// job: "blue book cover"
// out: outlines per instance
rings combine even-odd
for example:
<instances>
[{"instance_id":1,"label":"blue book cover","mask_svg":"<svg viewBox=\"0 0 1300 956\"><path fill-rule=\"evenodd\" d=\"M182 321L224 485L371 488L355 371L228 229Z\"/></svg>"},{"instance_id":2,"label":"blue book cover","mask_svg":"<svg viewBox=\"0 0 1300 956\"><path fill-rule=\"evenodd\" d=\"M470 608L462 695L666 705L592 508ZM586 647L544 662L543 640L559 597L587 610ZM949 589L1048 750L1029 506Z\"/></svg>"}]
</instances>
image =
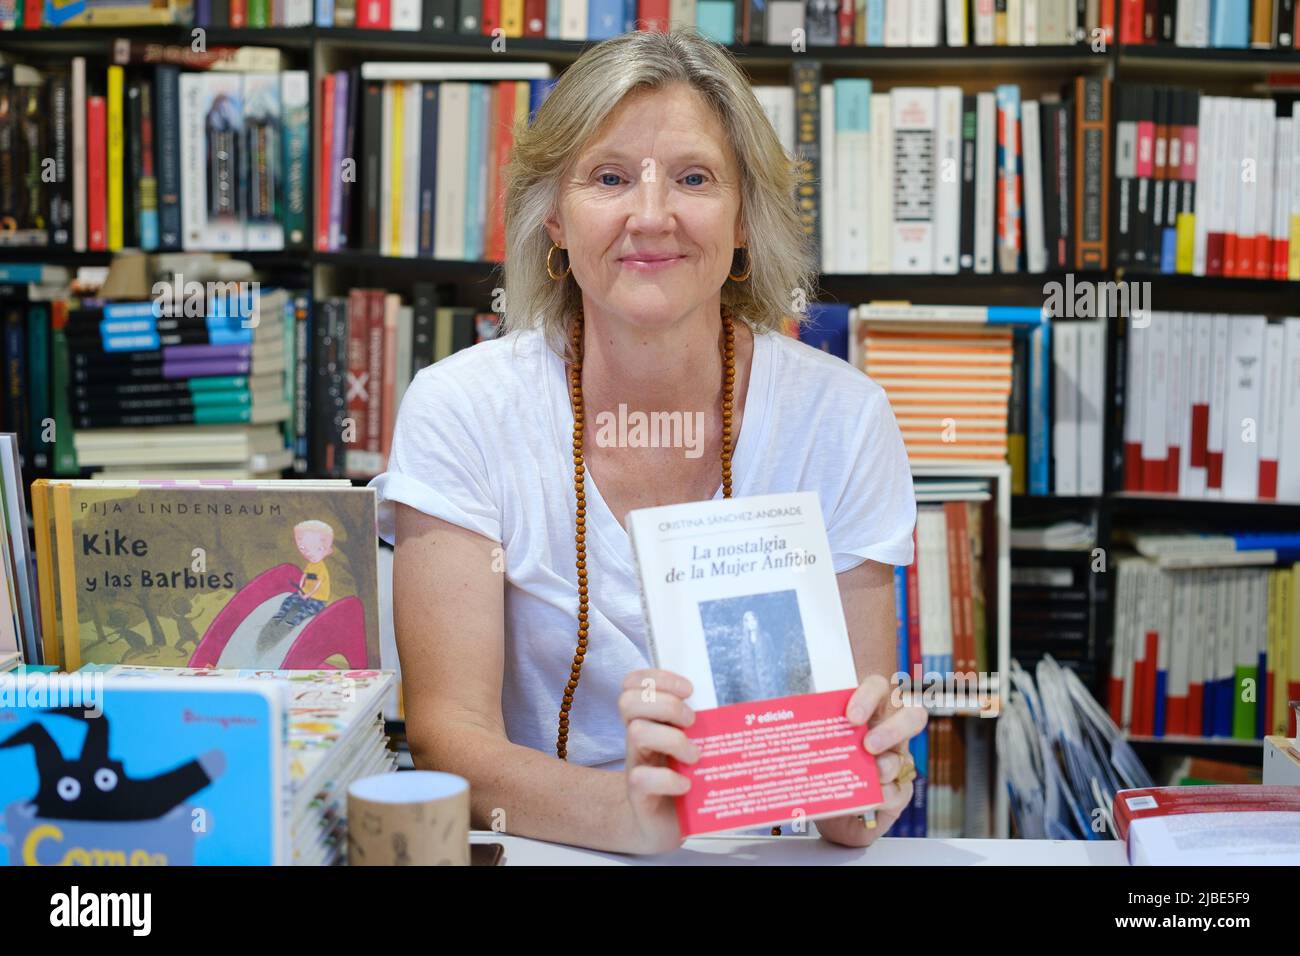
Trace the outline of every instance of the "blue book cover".
<instances>
[{"instance_id":1,"label":"blue book cover","mask_svg":"<svg viewBox=\"0 0 1300 956\"><path fill-rule=\"evenodd\" d=\"M482 260L482 224L480 218L484 206L481 194L485 192L483 183L482 166L484 147L483 127L485 122L487 83L469 83L469 107L468 150L468 180L465 187L465 210L464 247L466 260Z\"/></svg>"},{"instance_id":2,"label":"blue book cover","mask_svg":"<svg viewBox=\"0 0 1300 956\"><path fill-rule=\"evenodd\" d=\"M1212 0L1210 19L1210 46L1221 48L1247 48L1249 39L1250 29L1251 4L1245 0Z\"/></svg>"},{"instance_id":3,"label":"blue book cover","mask_svg":"<svg viewBox=\"0 0 1300 956\"><path fill-rule=\"evenodd\" d=\"M623 30L624 8L624 0L588 0L588 39L593 41L611 38L620 34Z\"/></svg>"},{"instance_id":4,"label":"blue book cover","mask_svg":"<svg viewBox=\"0 0 1300 956\"><path fill-rule=\"evenodd\" d=\"M918 776L913 780L914 793L912 803L912 818L909 835L915 837L924 837L928 835L927 816L928 762L928 727L909 740L909 749L912 755Z\"/></svg>"},{"instance_id":5,"label":"blue book cover","mask_svg":"<svg viewBox=\"0 0 1300 956\"><path fill-rule=\"evenodd\" d=\"M561 5L558 1L546 4L547 14L547 19L545 33L547 39L561 39Z\"/></svg>"},{"instance_id":6,"label":"blue book cover","mask_svg":"<svg viewBox=\"0 0 1300 956\"><path fill-rule=\"evenodd\" d=\"M885 0L866 0L866 22L865 41L867 46L884 46L885 7Z\"/></svg>"},{"instance_id":7,"label":"blue book cover","mask_svg":"<svg viewBox=\"0 0 1300 956\"><path fill-rule=\"evenodd\" d=\"M1030 495L1051 495L1050 472L1051 451L1050 444L1051 422L1050 415L1052 354L1050 321L1046 320L1029 330L1029 380L1028 489Z\"/></svg>"},{"instance_id":8,"label":"blue book cover","mask_svg":"<svg viewBox=\"0 0 1300 956\"><path fill-rule=\"evenodd\" d=\"M897 670L905 674L910 673L908 613L906 578L907 567L897 565L894 569L894 582L896 613L897 652Z\"/></svg>"},{"instance_id":9,"label":"blue book cover","mask_svg":"<svg viewBox=\"0 0 1300 956\"><path fill-rule=\"evenodd\" d=\"M0 689L0 865L267 865L286 862L283 813L283 688L277 681L251 682L219 678L193 680L111 678L87 673L6 682Z\"/></svg>"},{"instance_id":10,"label":"blue book cover","mask_svg":"<svg viewBox=\"0 0 1300 956\"><path fill-rule=\"evenodd\" d=\"M734 3L717 0L698 0L696 8L696 25L700 33L721 44L735 44L735 16L736 8Z\"/></svg>"},{"instance_id":11,"label":"blue book cover","mask_svg":"<svg viewBox=\"0 0 1300 956\"><path fill-rule=\"evenodd\" d=\"M799 339L805 343L848 361L850 306L846 303L811 303L808 308L806 320L799 326Z\"/></svg>"}]
</instances>

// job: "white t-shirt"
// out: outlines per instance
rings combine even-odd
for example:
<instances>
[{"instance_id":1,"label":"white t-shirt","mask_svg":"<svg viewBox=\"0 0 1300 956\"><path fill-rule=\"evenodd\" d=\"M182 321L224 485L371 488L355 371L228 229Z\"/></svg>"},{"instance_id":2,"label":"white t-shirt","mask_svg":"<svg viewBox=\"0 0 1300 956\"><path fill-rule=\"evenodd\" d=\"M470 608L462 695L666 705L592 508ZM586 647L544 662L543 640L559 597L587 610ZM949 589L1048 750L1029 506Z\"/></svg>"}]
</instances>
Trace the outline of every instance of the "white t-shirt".
<instances>
[{"instance_id":1,"label":"white t-shirt","mask_svg":"<svg viewBox=\"0 0 1300 956\"><path fill-rule=\"evenodd\" d=\"M395 535L394 501L501 542L506 579L504 680L501 705L509 740L554 754L558 714L576 643L577 585L574 546L575 506L571 450L572 418L564 361L547 347L540 332L529 330L475 345L418 372L406 392L397 416L387 472L371 480L379 495L379 535L391 544ZM845 362L780 333L755 334L751 373L732 465L734 496L812 490L819 493L837 574L869 559L900 566L912 563L915 502L910 470L897 424L882 388ZM616 704L626 673L649 665L639 588L628 538L587 473L588 650L570 714L568 753L571 762L617 768L625 756L625 735ZM468 610L456 606L446 612L458 617Z\"/></svg>"}]
</instances>

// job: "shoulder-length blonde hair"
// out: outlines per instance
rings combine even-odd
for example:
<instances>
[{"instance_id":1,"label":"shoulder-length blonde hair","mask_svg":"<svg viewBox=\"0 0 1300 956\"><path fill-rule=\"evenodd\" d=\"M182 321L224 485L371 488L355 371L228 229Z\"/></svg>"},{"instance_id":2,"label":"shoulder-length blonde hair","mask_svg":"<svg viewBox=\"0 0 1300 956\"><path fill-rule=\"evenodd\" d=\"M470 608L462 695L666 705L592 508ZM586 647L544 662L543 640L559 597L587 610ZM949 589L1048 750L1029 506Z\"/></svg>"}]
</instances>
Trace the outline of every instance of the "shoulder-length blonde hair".
<instances>
[{"instance_id":1,"label":"shoulder-length blonde hair","mask_svg":"<svg viewBox=\"0 0 1300 956\"><path fill-rule=\"evenodd\" d=\"M741 211L751 271L747 281L724 281L720 300L757 332L779 328L787 316L799 321L804 316L794 308L797 289L810 298L817 274L813 243L803 230L797 206L795 161L786 152L741 69L725 48L689 27L666 32L634 31L595 44L565 70L528 126L526 119L516 123L511 157L502 172L505 185L505 261L499 266L504 298L503 332L541 327L551 348L561 355L568 353L567 329L581 302L581 292L571 273L561 281L549 278L546 260L553 243L544 226L558 204L561 186L578 154L627 94L685 83L701 94L725 128L741 179Z\"/></svg>"}]
</instances>

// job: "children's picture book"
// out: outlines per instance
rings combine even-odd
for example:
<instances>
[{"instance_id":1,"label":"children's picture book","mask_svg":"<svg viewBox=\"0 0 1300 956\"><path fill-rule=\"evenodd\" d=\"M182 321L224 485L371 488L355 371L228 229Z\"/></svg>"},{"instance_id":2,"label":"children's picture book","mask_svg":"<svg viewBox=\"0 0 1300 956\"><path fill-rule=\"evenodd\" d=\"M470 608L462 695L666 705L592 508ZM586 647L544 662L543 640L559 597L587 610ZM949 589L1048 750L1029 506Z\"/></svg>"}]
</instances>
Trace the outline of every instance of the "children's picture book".
<instances>
[{"instance_id":1,"label":"children's picture book","mask_svg":"<svg viewBox=\"0 0 1300 956\"><path fill-rule=\"evenodd\" d=\"M700 750L701 758L695 765L669 764L691 780L691 790L677 800L683 836L862 812L883 802L875 759L863 746L864 729L851 727L843 712L858 683L818 496L803 492L705 501L632 511L628 523L641 584L649 647L655 666L688 677L694 688L688 702L698 719L686 732Z\"/></svg>"},{"instance_id":2,"label":"children's picture book","mask_svg":"<svg viewBox=\"0 0 1300 956\"><path fill-rule=\"evenodd\" d=\"M47 654L72 671L85 663L208 668L374 668L379 666L378 569L374 490L294 481L251 484L39 480L33 484L41 597L50 613L42 616L54 629L43 638Z\"/></svg>"},{"instance_id":3,"label":"children's picture book","mask_svg":"<svg viewBox=\"0 0 1300 956\"><path fill-rule=\"evenodd\" d=\"M43 675L39 687L12 683L0 697L0 865L268 865L286 862L288 854L283 803L283 685L277 681L88 679L80 674Z\"/></svg>"}]
</instances>

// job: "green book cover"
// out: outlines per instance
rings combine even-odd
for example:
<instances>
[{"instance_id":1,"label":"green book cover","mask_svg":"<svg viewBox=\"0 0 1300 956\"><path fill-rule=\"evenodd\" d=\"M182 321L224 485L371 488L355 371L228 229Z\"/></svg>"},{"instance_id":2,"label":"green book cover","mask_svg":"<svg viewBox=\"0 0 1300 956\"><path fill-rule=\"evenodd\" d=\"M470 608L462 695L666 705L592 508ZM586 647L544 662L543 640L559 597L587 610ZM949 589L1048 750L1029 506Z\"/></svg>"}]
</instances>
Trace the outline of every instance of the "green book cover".
<instances>
[{"instance_id":1,"label":"green book cover","mask_svg":"<svg viewBox=\"0 0 1300 956\"><path fill-rule=\"evenodd\" d=\"M68 670L86 663L162 666L313 669L327 667L358 669L379 666L376 492L370 488L322 487L289 480L245 488L162 481L66 483L53 488L62 617Z\"/></svg>"}]
</instances>

